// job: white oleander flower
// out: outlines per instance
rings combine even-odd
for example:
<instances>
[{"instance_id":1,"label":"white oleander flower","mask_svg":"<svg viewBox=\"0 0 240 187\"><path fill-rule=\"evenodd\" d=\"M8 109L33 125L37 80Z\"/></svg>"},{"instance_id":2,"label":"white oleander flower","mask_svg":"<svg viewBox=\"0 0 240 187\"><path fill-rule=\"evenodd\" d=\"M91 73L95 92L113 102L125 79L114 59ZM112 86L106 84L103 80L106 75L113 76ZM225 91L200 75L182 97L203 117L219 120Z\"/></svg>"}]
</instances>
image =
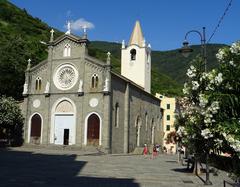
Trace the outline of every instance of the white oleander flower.
<instances>
[{"instance_id":1,"label":"white oleander flower","mask_svg":"<svg viewBox=\"0 0 240 187\"><path fill-rule=\"evenodd\" d=\"M204 108L208 102L208 100L205 96L204 98L205 95L204 94L200 94L199 97L199 103L200 107L203 107Z\"/></svg>"},{"instance_id":2,"label":"white oleander flower","mask_svg":"<svg viewBox=\"0 0 240 187\"><path fill-rule=\"evenodd\" d=\"M207 128L203 130L202 129L201 134L204 138L204 139L208 139L212 137L213 137L213 135L209 129Z\"/></svg>"},{"instance_id":3,"label":"white oleander flower","mask_svg":"<svg viewBox=\"0 0 240 187\"><path fill-rule=\"evenodd\" d=\"M233 66L234 67L236 67L236 63L235 65L233 61L229 61L229 64Z\"/></svg>"},{"instance_id":4,"label":"white oleander flower","mask_svg":"<svg viewBox=\"0 0 240 187\"><path fill-rule=\"evenodd\" d=\"M182 91L183 91L184 94L189 94L190 92L190 88L188 87L188 83L184 83L184 87Z\"/></svg>"},{"instance_id":5,"label":"white oleander flower","mask_svg":"<svg viewBox=\"0 0 240 187\"><path fill-rule=\"evenodd\" d=\"M225 54L226 55L224 50L223 49L219 49L217 55L216 53L216 57L219 61L223 62L224 58Z\"/></svg>"},{"instance_id":6,"label":"white oleander flower","mask_svg":"<svg viewBox=\"0 0 240 187\"><path fill-rule=\"evenodd\" d=\"M214 91L214 87L210 84L206 86L205 90L208 90L206 91L210 90Z\"/></svg>"},{"instance_id":7,"label":"white oleander flower","mask_svg":"<svg viewBox=\"0 0 240 187\"><path fill-rule=\"evenodd\" d=\"M219 106L219 102L218 101L214 101L211 105L209 109L213 114L216 114L220 108Z\"/></svg>"},{"instance_id":8,"label":"white oleander flower","mask_svg":"<svg viewBox=\"0 0 240 187\"><path fill-rule=\"evenodd\" d=\"M231 53L236 54L238 54L236 55L240 54L240 43L238 42L234 43L233 43L230 48Z\"/></svg>"},{"instance_id":9,"label":"white oleander flower","mask_svg":"<svg viewBox=\"0 0 240 187\"><path fill-rule=\"evenodd\" d=\"M204 122L206 125L213 123L212 122L211 118L206 118L205 117Z\"/></svg>"},{"instance_id":10,"label":"white oleander flower","mask_svg":"<svg viewBox=\"0 0 240 187\"><path fill-rule=\"evenodd\" d=\"M187 133L185 129L185 127L181 126L179 126L177 132L176 132L180 137L184 137L182 136L187 135Z\"/></svg>"},{"instance_id":11,"label":"white oleander flower","mask_svg":"<svg viewBox=\"0 0 240 187\"><path fill-rule=\"evenodd\" d=\"M215 78L215 83L217 86L221 84L223 80L222 75L222 73L218 73L218 74Z\"/></svg>"},{"instance_id":12,"label":"white oleander flower","mask_svg":"<svg viewBox=\"0 0 240 187\"><path fill-rule=\"evenodd\" d=\"M206 72L204 72L201 74L200 81L206 80L207 78L208 77Z\"/></svg>"},{"instance_id":13,"label":"white oleander flower","mask_svg":"<svg viewBox=\"0 0 240 187\"><path fill-rule=\"evenodd\" d=\"M192 78L196 76L196 69L192 64L189 69L187 71L187 73L186 73L189 78Z\"/></svg>"},{"instance_id":14,"label":"white oleander flower","mask_svg":"<svg viewBox=\"0 0 240 187\"><path fill-rule=\"evenodd\" d=\"M234 138L232 135L226 135L224 136L227 141L228 141L230 145L236 152L240 152L240 141L235 139Z\"/></svg>"},{"instance_id":15,"label":"white oleander flower","mask_svg":"<svg viewBox=\"0 0 240 187\"><path fill-rule=\"evenodd\" d=\"M195 123L196 123L196 119L197 120L195 116L190 116L190 122Z\"/></svg>"},{"instance_id":16,"label":"white oleander flower","mask_svg":"<svg viewBox=\"0 0 240 187\"><path fill-rule=\"evenodd\" d=\"M199 87L199 83L196 81L192 81L192 90L197 90Z\"/></svg>"}]
</instances>

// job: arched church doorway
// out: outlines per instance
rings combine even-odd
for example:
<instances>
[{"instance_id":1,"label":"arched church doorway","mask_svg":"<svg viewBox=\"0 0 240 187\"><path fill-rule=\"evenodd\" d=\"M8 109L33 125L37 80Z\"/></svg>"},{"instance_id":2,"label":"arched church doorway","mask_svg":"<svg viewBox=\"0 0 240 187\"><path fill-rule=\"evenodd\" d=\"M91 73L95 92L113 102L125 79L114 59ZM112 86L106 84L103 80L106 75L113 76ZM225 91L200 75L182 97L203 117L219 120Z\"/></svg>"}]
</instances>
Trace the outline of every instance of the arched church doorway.
<instances>
[{"instance_id":1,"label":"arched church doorway","mask_svg":"<svg viewBox=\"0 0 240 187\"><path fill-rule=\"evenodd\" d=\"M99 117L95 114L91 114L88 118L87 123L87 144L90 145L99 145L100 126L100 121Z\"/></svg>"},{"instance_id":2,"label":"arched church doorway","mask_svg":"<svg viewBox=\"0 0 240 187\"><path fill-rule=\"evenodd\" d=\"M70 145L75 144L76 127L75 126L75 113L73 105L68 100L64 100L60 102L59 103L56 107L54 115L54 144L61 145Z\"/></svg>"},{"instance_id":3,"label":"arched church doorway","mask_svg":"<svg viewBox=\"0 0 240 187\"><path fill-rule=\"evenodd\" d=\"M34 114L31 119L30 134L30 143L36 144L40 144L41 136L42 120L40 115L38 114Z\"/></svg>"}]
</instances>

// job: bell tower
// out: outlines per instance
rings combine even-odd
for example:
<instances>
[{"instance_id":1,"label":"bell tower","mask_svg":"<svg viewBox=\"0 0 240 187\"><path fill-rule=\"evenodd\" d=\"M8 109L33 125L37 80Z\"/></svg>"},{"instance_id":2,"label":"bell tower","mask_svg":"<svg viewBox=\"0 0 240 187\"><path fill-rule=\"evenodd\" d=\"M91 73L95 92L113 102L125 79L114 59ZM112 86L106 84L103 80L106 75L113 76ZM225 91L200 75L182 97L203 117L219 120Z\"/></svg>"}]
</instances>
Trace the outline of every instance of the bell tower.
<instances>
[{"instance_id":1,"label":"bell tower","mask_svg":"<svg viewBox=\"0 0 240 187\"><path fill-rule=\"evenodd\" d=\"M142 30L139 21L136 21L134 28L129 41L128 46L126 46L124 41L124 39L122 43L121 56L121 75L129 79L134 82L140 86L146 91L150 93L151 91L151 48L150 44L147 45L145 40L143 36Z\"/></svg>"}]
</instances>

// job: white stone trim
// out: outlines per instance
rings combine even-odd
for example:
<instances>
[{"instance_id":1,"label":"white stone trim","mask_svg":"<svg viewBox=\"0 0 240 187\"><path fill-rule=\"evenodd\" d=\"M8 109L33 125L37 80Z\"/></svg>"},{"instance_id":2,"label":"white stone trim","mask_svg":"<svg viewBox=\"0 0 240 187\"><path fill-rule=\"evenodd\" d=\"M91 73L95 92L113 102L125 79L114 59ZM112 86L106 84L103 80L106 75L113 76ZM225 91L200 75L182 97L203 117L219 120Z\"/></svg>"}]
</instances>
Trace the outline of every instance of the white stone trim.
<instances>
[{"instance_id":1,"label":"white stone trim","mask_svg":"<svg viewBox=\"0 0 240 187\"><path fill-rule=\"evenodd\" d=\"M75 144L76 142L76 133L77 129L76 120L76 116L77 112L75 103L70 99L66 97L62 97L62 98L57 99L52 106L51 115L50 132L50 144L54 144L54 140L55 124L55 116L56 114L59 115L66 115L73 114L74 118L75 132L73 132L73 136L74 136L73 140L74 140L72 144ZM65 100L71 103L73 107L74 112L72 113L57 113L55 111L57 106L60 102L64 101Z\"/></svg>"},{"instance_id":2,"label":"white stone trim","mask_svg":"<svg viewBox=\"0 0 240 187\"><path fill-rule=\"evenodd\" d=\"M37 112L35 112L29 117L28 124L28 130L27 143L30 143L30 139L31 127L31 120L34 115L37 114L40 116L41 120L41 131L40 144L42 144L43 132L43 118L41 114Z\"/></svg>"},{"instance_id":3,"label":"white stone trim","mask_svg":"<svg viewBox=\"0 0 240 187\"><path fill-rule=\"evenodd\" d=\"M84 132L84 143L82 144L87 145L87 133L88 123L88 119L92 114L96 114L99 118L100 122L99 137L99 145L102 145L102 119L100 115L96 112L92 112L88 114L85 119Z\"/></svg>"},{"instance_id":4,"label":"white stone trim","mask_svg":"<svg viewBox=\"0 0 240 187\"><path fill-rule=\"evenodd\" d=\"M68 90L74 87L78 81L79 74L76 67L72 63L66 62L67 63L63 63L56 67L53 74L53 80L54 84L56 87L57 88L61 90ZM73 69L75 74L75 76L74 81L72 85L68 87L63 87L60 85L59 84L57 75L59 71L63 69L65 67L69 67Z\"/></svg>"},{"instance_id":5,"label":"white stone trim","mask_svg":"<svg viewBox=\"0 0 240 187\"><path fill-rule=\"evenodd\" d=\"M141 132L142 120L140 115L137 115L136 120L135 118L135 123L136 131L137 135L136 133L137 137L136 146L139 147L140 146ZM139 118L139 122L138 120Z\"/></svg>"},{"instance_id":6,"label":"white stone trim","mask_svg":"<svg viewBox=\"0 0 240 187\"><path fill-rule=\"evenodd\" d=\"M63 57L70 57L71 55L71 45L68 43L67 42L64 46L63 53Z\"/></svg>"}]
</instances>

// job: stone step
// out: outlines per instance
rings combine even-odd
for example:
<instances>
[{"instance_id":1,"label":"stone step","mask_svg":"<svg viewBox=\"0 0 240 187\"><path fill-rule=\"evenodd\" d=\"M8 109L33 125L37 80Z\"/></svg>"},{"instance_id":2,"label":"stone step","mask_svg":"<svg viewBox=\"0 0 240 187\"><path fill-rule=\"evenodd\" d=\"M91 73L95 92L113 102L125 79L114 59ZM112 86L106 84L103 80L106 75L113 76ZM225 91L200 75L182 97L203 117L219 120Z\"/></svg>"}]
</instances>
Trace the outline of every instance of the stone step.
<instances>
[{"instance_id":1,"label":"stone step","mask_svg":"<svg viewBox=\"0 0 240 187\"><path fill-rule=\"evenodd\" d=\"M95 146L84 146L68 145L56 145L52 144L48 145L40 145L28 144L24 144L24 145L20 147L23 149L38 149L53 150L57 150L55 151L59 150L72 151L78 151L95 152L102 152L103 154L104 150L99 146L97 147Z\"/></svg>"}]
</instances>

